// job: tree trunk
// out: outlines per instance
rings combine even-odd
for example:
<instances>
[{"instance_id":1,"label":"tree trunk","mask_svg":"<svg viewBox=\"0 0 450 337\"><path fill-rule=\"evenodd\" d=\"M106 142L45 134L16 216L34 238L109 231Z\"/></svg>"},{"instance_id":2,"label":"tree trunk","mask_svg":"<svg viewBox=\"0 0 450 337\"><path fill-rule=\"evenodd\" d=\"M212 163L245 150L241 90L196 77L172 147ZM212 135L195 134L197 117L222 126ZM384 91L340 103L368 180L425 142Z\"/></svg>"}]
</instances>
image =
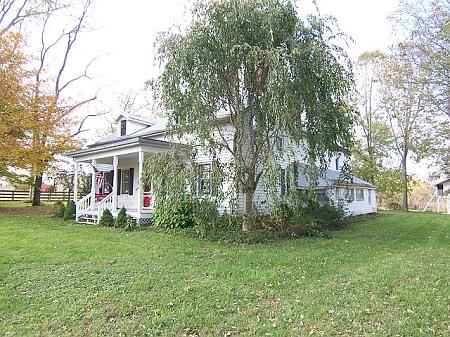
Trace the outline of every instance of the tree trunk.
<instances>
[{"instance_id":1,"label":"tree trunk","mask_svg":"<svg viewBox=\"0 0 450 337\"><path fill-rule=\"evenodd\" d=\"M254 191L248 191L244 192L244 207L243 211L244 219L242 227L242 231L245 232L250 232L252 229L252 223L253 203L253 199Z\"/></svg>"},{"instance_id":2,"label":"tree trunk","mask_svg":"<svg viewBox=\"0 0 450 337\"><path fill-rule=\"evenodd\" d=\"M376 169L376 164L373 153L374 151L372 146L369 146L368 148L369 160L370 169L369 176L369 181L371 184L375 184L375 174L374 169Z\"/></svg>"},{"instance_id":3,"label":"tree trunk","mask_svg":"<svg viewBox=\"0 0 450 337\"><path fill-rule=\"evenodd\" d=\"M406 152L403 156L402 160L403 180L403 194L402 207L402 211L407 212L408 210L408 185L407 166L406 162L407 156Z\"/></svg>"},{"instance_id":4,"label":"tree trunk","mask_svg":"<svg viewBox=\"0 0 450 337\"><path fill-rule=\"evenodd\" d=\"M32 206L40 206L41 204L41 187L43 178L42 175L38 175L40 176L35 176L35 180L33 189L33 193Z\"/></svg>"}]
</instances>

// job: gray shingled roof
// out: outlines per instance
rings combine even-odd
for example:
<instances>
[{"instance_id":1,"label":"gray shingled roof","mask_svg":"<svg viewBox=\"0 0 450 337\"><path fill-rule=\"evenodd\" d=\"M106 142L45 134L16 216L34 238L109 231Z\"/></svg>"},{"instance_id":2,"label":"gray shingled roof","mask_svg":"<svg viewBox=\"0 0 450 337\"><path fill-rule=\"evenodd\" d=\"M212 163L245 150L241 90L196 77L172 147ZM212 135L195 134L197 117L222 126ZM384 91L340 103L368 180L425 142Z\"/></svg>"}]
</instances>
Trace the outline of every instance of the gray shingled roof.
<instances>
[{"instance_id":1,"label":"gray shingled roof","mask_svg":"<svg viewBox=\"0 0 450 337\"><path fill-rule=\"evenodd\" d=\"M145 117L139 115L126 113L122 113L114 120L117 122L124 117L135 122L147 125L152 125L153 123L153 121Z\"/></svg>"},{"instance_id":2,"label":"gray shingled roof","mask_svg":"<svg viewBox=\"0 0 450 337\"><path fill-rule=\"evenodd\" d=\"M123 136L119 136L116 134L107 136L94 143L87 146L89 148L94 147L105 144L113 143L136 137L144 137L159 133L165 131L167 126L167 118L161 118L154 121L153 124L149 126L130 134Z\"/></svg>"},{"instance_id":3,"label":"gray shingled roof","mask_svg":"<svg viewBox=\"0 0 450 337\"><path fill-rule=\"evenodd\" d=\"M87 148L71 152L65 154L70 157L75 157L86 154L91 153L101 152L119 147L127 147L135 145L151 145L166 148L170 148L171 143L166 141L150 139L148 139L141 137L120 137L122 138L114 142L109 142L93 145Z\"/></svg>"},{"instance_id":4,"label":"gray shingled roof","mask_svg":"<svg viewBox=\"0 0 450 337\"><path fill-rule=\"evenodd\" d=\"M372 188L377 188L374 185L355 176L351 176L350 179L342 177L340 171L328 169L324 172L323 176L319 178L318 184L317 188L323 188L333 186L343 186L348 184L353 185ZM300 174L299 181L299 187L307 188L310 184L309 181L304 174Z\"/></svg>"},{"instance_id":5,"label":"gray shingled roof","mask_svg":"<svg viewBox=\"0 0 450 337\"><path fill-rule=\"evenodd\" d=\"M434 184L435 186L445 184L446 182L450 182L450 177L444 179L440 181L439 181Z\"/></svg>"}]
</instances>

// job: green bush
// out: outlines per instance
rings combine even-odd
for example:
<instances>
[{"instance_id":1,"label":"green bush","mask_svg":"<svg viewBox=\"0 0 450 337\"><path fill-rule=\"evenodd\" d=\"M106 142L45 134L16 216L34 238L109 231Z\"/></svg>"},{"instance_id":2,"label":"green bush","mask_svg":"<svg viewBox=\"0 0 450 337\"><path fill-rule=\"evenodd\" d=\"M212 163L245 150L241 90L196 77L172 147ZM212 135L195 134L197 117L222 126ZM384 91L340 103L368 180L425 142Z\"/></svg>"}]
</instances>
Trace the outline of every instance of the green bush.
<instances>
[{"instance_id":1,"label":"green bush","mask_svg":"<svg viewBox=\"0 0 450 337\"><path fill-rule=\"evenodd\" d=\"M194 221L196 231L199 237L204 237L207 235L207 231L212 228L216 227L219 223L219 219L220 219L216 204L208 200L200 200L195 202L194 201L193 214L193 223Z\"/></svg>"},{"instance_id":2,"label":"green bush","mask_svg":"<svg viewBox=\"0 0 450 337\"><path fill-rule=\"evenodd\" d=\"M70 200L65 208L64 215L64 220L73 220L75 219L76 211L76 206L74 201L72 200Z\"/></svg>"},{"instance_id":3,"label":"green bush","mask_svg":"<svg viewBox=\"0 0 450 337\"><path fill-rule=\"evenodd\" d=\"M294 214L291 223L290 230L293 235L304 236L329 236L329 231L343 228L345 226L344 211L341 207L337 207L331 204L320 205L320 204L314 202L305 207L301 207L297 206L294 210Z\"/></svg>"},{"instance_id":4,"label":"green bush","mask_svg":"<svg viewBox=\"0 0 450 337\"><path fill-rule=\"evenodd\" d=\"M61 201L57 201L54 205L54 216L58 218L64 218L65 210L65 206Z\"/></svg>"},{"instance_id":5,"label":"green bush","mask_svg":"<svg viewBox=\"0 0 450 337\"><path fill-rule=\"evenodd\" d=\"M119 212L117 217L115 220L114 227L119 228L125 228L127 225L127 215L125 207L122 207Z\"/></svg>"},{"instance_id":6,"label":"green bush","mask_svg":"<svg viewBox=\"0 0 450 337\"><path fill-rule=\"evenodd\" d=\"M190 198L185 198L175 202L165 202L157 205L153 214L153 222L155 227L168 228L172 229L175 228L183 228L192 227L195 225L194 214L195 203Z\"/></svg>"},{"instance_id":7,"label":"green bush","mask_svg":"<svg viewBox=\"0 0 450 337\"><path fill-rule=\"evenodd\" d=\"M294 213L294 209L286 202L280 202L275 205L272 209L271 215L268 223L274 227L274 230L283 230L287 228L291 224Z\"/></svg>"},{"instance_id":8,"label":"green bush","mask_svg":"<svg viewBox=\"0 0 450 337\"><path fill-rule=\"evenodd\" d=\"M332 204L326 204L318 207L313 211L316 218L318 222L322 224L326 229L331 230L338 230L344 228L346 224L345 217L345 212L342 206L336 206Z\"/></svg>"},{"instance_id":9,"label":"green bush","mask_svg":"<svg viewBox=\"0 0 450 337\"><path fill-rule=\"evenodd\" d=\"M101 226L110 227L114 226L114 218L111 212L107 209L106 208L103 212L99 221L99 225Z\"/></svg>"},{"instance_id":10,"label":"green bush","mask_svg":"<svg viewBox=\"0 0 450 337\"><path fill-rule=\"evenodd\" d=\"M137 226L137 222L135 218L134 218L130 215L126 215L126 223L125 230L134 230Z\"/></svg>"},{"instance_id":11,"label":"green bush","mask_svg":"<svg viewBox=\"0 0 450 337\"><path fill-rule=\"evenodd\" d=\"M186 198L178 202L168 202L162 203L157 206L153 215L153 222L156 227L167 229L174 229L187 235L214 241L219 241L245 243L254 243L276 239L283 237L300 236L330 236L329 232L344 227L345 223L343 209L330 204L321 205L314 200L303 194L300 193L274 206L270 215L254 213L250 216L253 226L251 233L243 233L241 229L244 219L243 214L232 214L226 213L219 215L216 204L210 201Z\"/></svg>"}]
</instances>

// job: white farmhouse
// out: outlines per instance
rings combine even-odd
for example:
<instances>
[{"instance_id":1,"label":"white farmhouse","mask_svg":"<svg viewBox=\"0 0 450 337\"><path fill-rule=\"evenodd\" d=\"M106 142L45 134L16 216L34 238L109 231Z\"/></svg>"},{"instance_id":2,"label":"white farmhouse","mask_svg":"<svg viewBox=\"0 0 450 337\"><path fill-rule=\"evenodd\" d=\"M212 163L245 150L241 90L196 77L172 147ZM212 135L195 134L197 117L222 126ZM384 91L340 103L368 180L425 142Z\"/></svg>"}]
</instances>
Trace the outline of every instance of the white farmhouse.
<instances>
[{"instance_id":1,"label":"white farmhouse","mask_svg":"<svg viewBox=\"0 0 450 337\"><path fill-rule=\"evenodd\" d=\"M150 154L170 151L174 142L184 142L166 133L167 119L161 118L152 121L139 116L123 114L116 119L118 130L116 135L109 136L81 150L66 154L74 160L75 174L74 200L76 204L76 221L97 223L103 210L108 209L116 216L120 207L125 207L128 213L137 219L140 224L150 223L154 204L151 186L141 187L140 180L144 163ZM329 168L320 179L317 188L317 198L321 203L329 199L336 203L345 202L348 214L354 215L377 212L376 187L356 177L345 180L341 177L340 170L343 164L343 157L330 158ZM280 138L278 146L290 149L278 160L281 167L278 195L282 196L291 188L307 188L308 184L302 169L303 149L297 145L291 144L287 138ZM209 182L212 165L212 159L201 153L196 160L198 167L197 192L202 193L209 193ZM92 172L92 185L90 193L78 200L77 177L81 163L90 165ZM261 182L254 195L253 202L262 212L268 212L269 197ZM224 120L221 137L232 143L234 135L233 127ZM287 180L286 169L291 163L296 163L298 178L295 183ZM224 200L219 207L219 211L230 210L231 200ZM219 157L221 162L225 163L233 160L230 154L223 152ZM243 209L243 196L237 193L237 209ZM233 183L226 181L222 188L232 190Z\"/></svg>"}]
</instances>

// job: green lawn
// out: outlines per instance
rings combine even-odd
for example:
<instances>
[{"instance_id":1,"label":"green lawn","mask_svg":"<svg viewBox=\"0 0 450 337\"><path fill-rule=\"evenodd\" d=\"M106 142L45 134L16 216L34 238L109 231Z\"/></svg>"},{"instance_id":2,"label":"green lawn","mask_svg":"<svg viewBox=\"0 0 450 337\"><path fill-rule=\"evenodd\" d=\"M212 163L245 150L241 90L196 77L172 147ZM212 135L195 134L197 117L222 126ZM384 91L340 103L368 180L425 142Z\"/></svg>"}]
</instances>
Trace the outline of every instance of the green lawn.
<instances>
[{"instance_id":1,"label":"green lawn","mask_svg":"<svg viewBox=\"0 0 450 337\"><path fill-rule=\"evenodd\" d=\"M448 335L450 217L446 215L385 213L335 234L335 239L307 238L287 240L264 244L242 246L207 242L148 230L130 232L66 223L41 215L14 217L0 216L0 336L223 336L228 334L234 336L441 336Z\"/></svg>"}]
</instances>

